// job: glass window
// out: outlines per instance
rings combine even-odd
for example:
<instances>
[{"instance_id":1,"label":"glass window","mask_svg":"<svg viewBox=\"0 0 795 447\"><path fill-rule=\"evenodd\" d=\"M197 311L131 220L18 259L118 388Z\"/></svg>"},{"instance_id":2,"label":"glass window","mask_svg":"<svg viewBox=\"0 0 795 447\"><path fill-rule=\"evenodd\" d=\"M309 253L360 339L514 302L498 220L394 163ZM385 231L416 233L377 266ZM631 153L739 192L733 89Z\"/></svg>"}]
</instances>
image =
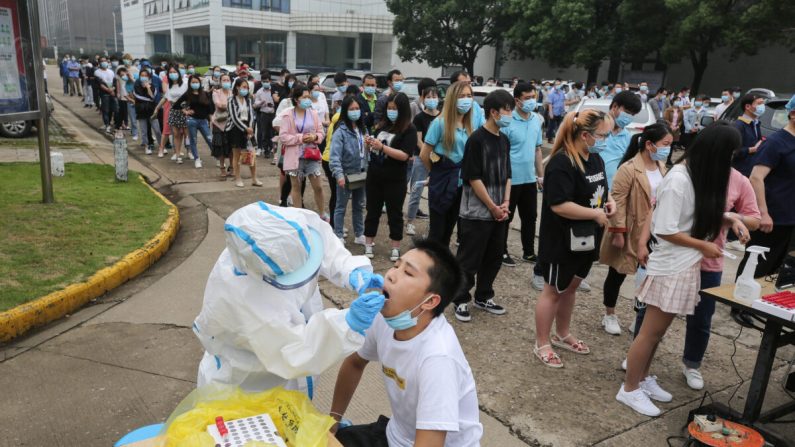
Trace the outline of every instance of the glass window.
<instances>
[{"instance_id":1,"label":"glass window","mask_svg":"<svg viewBox=\"0 0 795 447\"><path fill-rule=\"evenodd\" d=\"M368 33L361 33L360 36L360 45L358 59L372 59L372 34Z\"/></svg>"}]
</instances>

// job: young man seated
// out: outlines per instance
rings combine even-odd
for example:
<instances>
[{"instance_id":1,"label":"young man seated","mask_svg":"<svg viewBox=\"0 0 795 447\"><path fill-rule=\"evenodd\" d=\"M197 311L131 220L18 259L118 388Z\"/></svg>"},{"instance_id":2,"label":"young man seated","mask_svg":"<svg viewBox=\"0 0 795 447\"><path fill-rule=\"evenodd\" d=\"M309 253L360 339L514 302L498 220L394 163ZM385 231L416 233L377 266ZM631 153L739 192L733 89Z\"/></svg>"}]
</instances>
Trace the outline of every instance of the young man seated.
<instances>
[{"instance_id":1,"label":"young man seated","mask_svg":"<svg viewBox=\"0 0 795 447\"><path fill-rule=\"evenodd\" d=\"M456 294L463 281L461 271L454 257L446 247L430 240L415 240L415 248L404 254L386 274L383 292L387 302L365 335L365 344L359 351L346 358L338 373L330 414L339 421L347 408L369 361L380 361L392 411L392 419L381 416L376 423L337 429L335 424L336 437L346 447L408 447L412 446L435 447L479 447L482 434L475 383L472 372L453 329L442 313Z\"/></svg>"}]
</instances>

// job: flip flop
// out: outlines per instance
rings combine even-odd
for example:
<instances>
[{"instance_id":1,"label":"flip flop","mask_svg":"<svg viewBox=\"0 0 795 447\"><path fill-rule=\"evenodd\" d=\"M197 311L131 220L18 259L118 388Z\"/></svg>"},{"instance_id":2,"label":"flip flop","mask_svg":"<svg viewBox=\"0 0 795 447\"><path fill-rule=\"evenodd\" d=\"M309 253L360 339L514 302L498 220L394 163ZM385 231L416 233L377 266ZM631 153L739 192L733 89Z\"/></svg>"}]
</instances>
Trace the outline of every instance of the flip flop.
<instances>
[{"instance_id":1,"label":"flip flop","mask_svg":"<svg viewBox=\"0 0 795 447\"><path fill-rule=\"evenodd\" d=\"M562 337L556 334L550 335L550 341L553 346L573 352L577 354L586 355L590 353L589 347L581 340L579 340L575 343L570 344L567 342L565 340L572 336L569 334L564 337Z\"/></svg>"},{"instance_id":2,"label":"flip flop","mask_svg":"<svg viewBox=\"0 0 795 447\"><path fill-rule=\"evenodd\" d=\"M563 364L561 359L558 354L554 352L549 344L540 347L534 346L533 352L536 357L546 366L557 369L562 368ZM540 351L545 348L550 348L550 351L543 355ZM551 363L552 360L557 360L561 363Z\"/></svg>"}]
</instances>

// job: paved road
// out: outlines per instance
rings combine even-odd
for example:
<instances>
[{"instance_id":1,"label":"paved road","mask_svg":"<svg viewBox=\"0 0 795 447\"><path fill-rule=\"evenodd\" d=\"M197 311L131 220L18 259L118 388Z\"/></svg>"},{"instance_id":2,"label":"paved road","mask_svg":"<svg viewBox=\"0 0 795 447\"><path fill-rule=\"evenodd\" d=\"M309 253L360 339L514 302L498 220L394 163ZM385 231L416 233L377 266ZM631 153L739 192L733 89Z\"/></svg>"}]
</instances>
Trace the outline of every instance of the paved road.
<instances>
[{"instance_id":1,"label":"paved road","mask_svg":"<svg viewBox=\"0 0 795 447\"><path fill-rule=\"evenodd\" d=\"M201 171L133 151L133 161L180 208L183 226L173 249L150 270L72 316L2 348L0 354L0 389L7 390L0 412L0 445L107 445L133 427L162 420L195 385L196 367L201 351L189 327L200 306L207 275L223 245L221 223L235 208L255 200L273 201L277 194L277 171L267 164L261 172L265 188L235 188L231 181L218 181L211 163ZM624 374L617 368L630 342L627 336L610 336L601 331L601 286L607 269L597 265L588 279L595 290L580 296L573 326L576 335L590 343L593 354L580 357L562 354L567 367L562 370L547 369L532 357L533 313L537 293L529 287L531 264L501 270L496 285L497 297L509 311L500 318L476 312L470 324L457 323L448 311L475 374L486 433L483 446L541 445L570 446L666 445L666 437L679 434L688 412L699 404L703 394L687 389L679 369L685 322L677 318L661 347L653 368L661 383L675 395L673 403L664 405L665 415L654 420L639 416L615 402L614 396ZM749 378L760 336L747 330L740 335L724 307L719 306L703 371L712 400L726 402L739 383L740 387L731 403L737 409L748 386L735 373L730 358L737 340L734 361L743 379ZM76 99L56 95L59 122L82 142L97 159L111 160L109 142L93 129L100 127L96 112L81 110ZM349 413L357 423L390 411L375 367L370 369ZM787 400L779 382L795 350L782 350L768 390L767 408ZM320 284L328 306L347 306L353 296L327 283ZM632 277L624 285L617 311L624 326L631 320ZM336 371L332 369L322 379L316 405L326 410ZM374 264L378 271L388 268L386 238L381 234ZM520 254L518 232L509 236L509 251ZM795 440L795 426L786 423L776 428ZM730 261L727 272L735 269Z\"/></svg>"}]
</instances>

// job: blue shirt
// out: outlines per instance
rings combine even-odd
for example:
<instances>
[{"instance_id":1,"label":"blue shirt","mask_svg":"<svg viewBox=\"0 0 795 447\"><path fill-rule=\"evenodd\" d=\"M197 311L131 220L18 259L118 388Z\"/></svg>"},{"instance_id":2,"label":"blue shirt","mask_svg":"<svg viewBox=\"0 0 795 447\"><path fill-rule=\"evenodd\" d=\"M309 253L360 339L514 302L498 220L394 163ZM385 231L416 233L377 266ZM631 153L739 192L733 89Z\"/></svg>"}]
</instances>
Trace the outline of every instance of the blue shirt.
<instances>
[{"instance_id":1,"label":"blue shirt","mask_svg":"<svg viewBox=\"0 0 795 447\"><path fill-rule=\"evenodd\" d=\"M561 90L557 89L552 89L548 94L548 101L551 105L552 109L553 116L561 116L565 114L565 94Z\"/></svg>"},{"instance_id":2,"label":"blue shirt","mask_svg":"<svg viewBox=\"0 0 795 447\"><path fill-rule=\"evenodd\" d=\"M518 111L513 111L513 119L508 127L501 129L501 132L508 137L510 144L510 155L512 176L511 181L512 185L535 183L537 180L535 166L535 160L536 148L543 144L543 139L541 125L541 120L536 113L530 113L527 119L522 118Z\"/></svg>"},{"instance_id":3,"label":"blue shirt","mask_svg":"<svg viewBox=\"0 0 795 447\"><path fill-rule=\"evenodd\" d=\"M753 120L743 114L731 124L740 132L742 139L741 149L735 155L731 165L745 176L749 177L759 155L761 150L761 144L757 153L751 154L748 149L755 145L762 137L760 124L758 120Z\"/></svg>"},{"instance_id":4,"label":"blue shirt","mask_svg":"<svg viewBox=\"0 0 795 447\"><path fill-rule=\"evenodd\" d=\"M443 118L439 117L432 121L426 133L424 142L432 146L436 154L445 156L455 163L460 163L463 158L465 146L468 136L464 127L457 128L454 146L450 152L446 151L443 143L444 125ZM472 131L474 131L485 123L484 114L479 106L476 108L477 103L474 102L472 112Z\"/></svg>"},{"instance_id":5,"label":"blue shirt","mask_svg":"<svg viewBox=\"0 0 795 447\"><path fill-rule=\"evenodd\" d=\"M159 75L153 74L150 79L152 83L153 89L153 93L155 94L154 101L155 103L159 103L162 98L162 81Z\"/></svg>"},{"instance_id":6,"label":"blue shirt","mask_svg":"<svg viewBox=\"0 0 795 447\"><path fill-rule=\"evenodd\" d=\"M605 171L609 189L612 189L612 182L621 160L625 154L629 144L631 137L630 133L625 129L621 129L618 133L611 132L606 139L607 147L599 154L603 160L605 165Z\"/></svg>"},{"instance_id":7,"label":"blue shirt","mask_svg":"<svg viewBox=\"0 0 795 447\"><path fill-rule=\"evenodd\" d=\"M795 137L786 130L782 129L770 135L761 145L753 161L754 165L763 165L771 169L764 182L765 186L765 195L769 213L775 225L795 225L795 208L791 204L792 197L795 197L795 152Z\"/></svg>"}]
</instances>

